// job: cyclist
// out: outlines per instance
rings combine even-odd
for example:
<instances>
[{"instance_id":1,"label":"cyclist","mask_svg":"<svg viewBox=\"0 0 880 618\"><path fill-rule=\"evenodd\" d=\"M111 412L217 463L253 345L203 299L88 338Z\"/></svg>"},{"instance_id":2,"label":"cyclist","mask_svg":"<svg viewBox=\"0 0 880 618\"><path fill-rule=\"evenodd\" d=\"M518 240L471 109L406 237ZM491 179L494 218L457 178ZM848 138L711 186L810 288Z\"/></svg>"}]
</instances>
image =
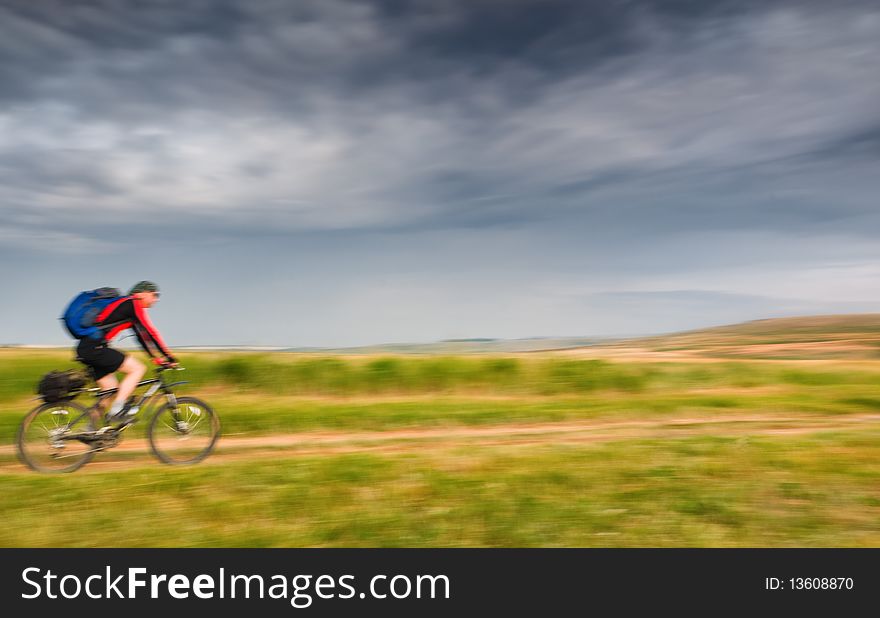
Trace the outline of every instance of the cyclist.
<instances>
[{"instance_id":1,"label":"cyclist","mask_svg":"<svg viewBox=\"0 0 880 618\"><path fill-rule=\"evenodd\" d=\"M132 329L140 344L157 365L174 367L178 364L147 316L146 310L154 305L160 297L158 286L151 281L140 281L133 286L127 295L112 302L95 318L95 324L101 327L103 336L100 341L89 337L82 338L77 348L78 359L90 368L98 385L104 390L118 388L116 397L107 414L107 421L118 421L134 415L138 410L128 407L128 400L145 374L146 368L139 360L109 346L109 342L123 330ZM116 380L116 371L126 374L121 383Z\"/></svg>"}]
</instances>

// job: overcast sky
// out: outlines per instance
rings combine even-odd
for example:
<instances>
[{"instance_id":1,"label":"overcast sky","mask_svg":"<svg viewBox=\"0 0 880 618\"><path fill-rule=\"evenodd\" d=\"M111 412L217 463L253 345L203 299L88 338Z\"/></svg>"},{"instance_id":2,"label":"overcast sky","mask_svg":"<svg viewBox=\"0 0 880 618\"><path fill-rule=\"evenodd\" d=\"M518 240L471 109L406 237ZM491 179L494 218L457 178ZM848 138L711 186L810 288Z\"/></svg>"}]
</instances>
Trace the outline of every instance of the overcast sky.
<instances>
[{"instance_id":1,"label":"overcast sky","mask_svg":"<svg viewBox=\"0 0 880 618\"><path fill-rule=\"evenodd\" d=\"M340 0L0 1L0 343L66 343L57 317L76 291L106 285L126 288L142 278L157 281L164 296L150 313L170 345L222 344L336 346L459 338L642 334L786 315L879 311L880 291L880 8L877 2L741 1L428 0L375 2Z\"/></svg>"}]
</instances>

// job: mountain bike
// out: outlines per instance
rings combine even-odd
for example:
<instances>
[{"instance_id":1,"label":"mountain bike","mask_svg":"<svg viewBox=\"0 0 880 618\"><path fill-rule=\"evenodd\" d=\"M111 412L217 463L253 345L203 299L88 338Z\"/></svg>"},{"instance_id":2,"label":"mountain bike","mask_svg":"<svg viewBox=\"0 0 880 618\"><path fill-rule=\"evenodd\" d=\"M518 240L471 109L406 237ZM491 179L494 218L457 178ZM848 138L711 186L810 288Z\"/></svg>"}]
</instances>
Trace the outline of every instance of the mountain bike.
<instances>
[{"instance_id":1,"label":"mountain bike","mask_svg":"<svg viewBox=\"0 0 880 618\"><path fill-rule=\"evenodd\" d=\"M115 447L128 429L142 418L151 418L146 433L152 454L166 464L192 464L200 462L212 452L220 435L219 418L209 405L193 397L177 397L172 389L188 381L167 382L165 372L172 368L158 367L154 378L141 381L128 403L136 407L137 413L118 422L105 422L102 406L106 399L115 395L117 389L84 388L71 393L65 400L40 405L25 416L18 430L16 444L19 457L24 464L38 472L72 472L86 464L99 452ZM81 393L91 393L95 399L94 404L87 408L72 400ZM135 404L138 389L148 387Z\"/></svg>"}]
</instances>

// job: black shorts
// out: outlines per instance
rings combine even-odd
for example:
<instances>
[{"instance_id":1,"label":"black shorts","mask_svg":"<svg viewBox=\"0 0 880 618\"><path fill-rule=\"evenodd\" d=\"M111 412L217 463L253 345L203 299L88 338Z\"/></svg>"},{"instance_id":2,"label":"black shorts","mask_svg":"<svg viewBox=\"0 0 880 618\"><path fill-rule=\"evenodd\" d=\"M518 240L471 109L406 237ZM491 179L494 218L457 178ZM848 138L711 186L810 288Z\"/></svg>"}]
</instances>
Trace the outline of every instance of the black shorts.
<instances>
[{"instance_id":1,"label":"black shorts","mask_svg":"<svg viewBox=\"0 0 880 618\"><path fill-rule=\"evenodd\" d=\"M109 347L106 343L97 341L88 337L81 340L77 348L78 359L92 369L94 379L97 380L107 375L117 371L125 359L125 354L119 351Z\"/></svg>"}]
</instances>

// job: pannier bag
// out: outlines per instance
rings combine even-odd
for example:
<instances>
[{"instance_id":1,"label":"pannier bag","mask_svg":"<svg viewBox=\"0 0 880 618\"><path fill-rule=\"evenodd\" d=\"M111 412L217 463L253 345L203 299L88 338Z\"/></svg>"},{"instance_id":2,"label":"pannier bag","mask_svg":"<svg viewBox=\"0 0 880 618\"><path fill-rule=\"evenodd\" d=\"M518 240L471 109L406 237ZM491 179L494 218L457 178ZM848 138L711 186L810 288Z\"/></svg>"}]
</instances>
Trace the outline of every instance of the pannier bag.
<instances>
[{"instance_id":1,"label":"pannier bag","mask_svg":"<svg viewBox=\"0 0 880 618\"><path fill-rule=\"evenodd\" d=\"M59 371L53 370L41 378L37 388L37 392L42 400L46 403L54 403L73 399L79 391L83 389L87 383L87 379L80 371L72 370Z\"/></svg>"},{"instance_id":2,"label":"pannier bag","mask_svg":"<svg viewBox=\"0 0 880 618\"><path fill-rule=\"evenodd\" d=\"M100 328L95 325L95 320L104 308L122 296L117 288L103 287L93 290L82 292L74 298L65 310L61 319L69 333L78 340L88 337L98 340L102 339L103 334Z\"/></svg>"}]
</instances>

